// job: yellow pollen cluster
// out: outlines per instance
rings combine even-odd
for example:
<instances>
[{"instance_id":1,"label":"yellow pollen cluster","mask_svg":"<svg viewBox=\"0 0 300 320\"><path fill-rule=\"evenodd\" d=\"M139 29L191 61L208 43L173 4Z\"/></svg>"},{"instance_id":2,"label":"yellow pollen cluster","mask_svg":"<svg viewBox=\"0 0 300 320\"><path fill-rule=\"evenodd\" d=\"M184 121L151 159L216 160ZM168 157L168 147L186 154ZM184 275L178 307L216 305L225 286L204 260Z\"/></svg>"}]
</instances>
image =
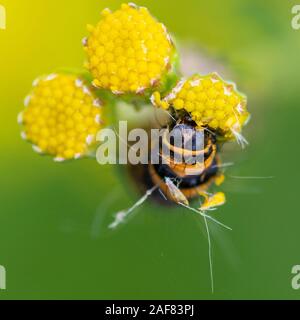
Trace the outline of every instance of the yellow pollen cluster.
<instances>
[{"instance_id":1,"label":"yellow pollen cluster","mask_svg":"<svg viewBox=\"0 0 300 320\"><path fill-rule=\"evenodd\" d=\"M19 122L24 125L23 137L33 143L35 150L41 153L53 155L57 161L61 161L74 158L78 158L86 154L91 146L95 143L95 135L101 127L100 120L101 112L99 100L95 98L89 89L82 80L74 75L60 74L54 74L34 81L34 87L32 91L25 100L25 110L19 114Z\"/></svg>"},{"instance_id":2,"label":"yellow pollen cluster","mask_svg":"<svg viewBox=\"0 0 300 320\"><path fill-rule=\"evenodd\" d=\"M205 193L199 194L204 197L204 201L200 208L200 210L207 210L221 206L225 204L226 200L225 194L222 192L218 192L214 194L210 196L209 196Z\"/></svg>"},{"instance_id":3,"label":"yellow pollen cluster","mask_svg":"<svg viewBox=\"0 0 300 320\"><path fill-rule=\"evenodd\" d=\"M237 92L234 85L224 82L216 73L205 76L196 75L185 81L181 81L162 101L160 95L157 91L152 95L152 103L167 110L170 106L177 110L185 110L190 114L192 119L196 122L198 126L208 126L212 129L219 132L226 138L232 138L236 133L240 133L243 126L249 117L249 114L246 108L246 98Z\"/></svg>"},{"instance_id":4,"label":"yellow pollen cluster","mask_svg":"<svg viewBox=\"0 0 300 320\"><path fill-rule=\"evenodd\" d=\"M85 49L88 56L88 62L87 66L94 78L94 85L97 87L108 89L116 93L138 93L159 84L161 78L167 73L171 66L171 56L173 53L173 46L171 41L164 26L153 18L147 9L143 7L138 7L132 4L123 4L120 9L112 13L106 8L102 13L102 18L96 27L88 25L88 29L90 36L85 44Z\"/></svg>"}]
</instances>

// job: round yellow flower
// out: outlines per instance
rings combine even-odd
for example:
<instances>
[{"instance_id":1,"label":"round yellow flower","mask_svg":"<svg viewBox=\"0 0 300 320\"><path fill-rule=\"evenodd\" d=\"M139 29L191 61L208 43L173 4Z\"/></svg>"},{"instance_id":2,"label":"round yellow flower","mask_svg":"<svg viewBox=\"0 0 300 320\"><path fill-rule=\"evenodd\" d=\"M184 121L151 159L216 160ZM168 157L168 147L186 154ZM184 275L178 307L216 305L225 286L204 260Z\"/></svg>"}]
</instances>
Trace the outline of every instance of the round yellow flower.
<instances>
[{"instance_id":1,"label":"round yellow flower","mask_svg":"<svg viewBox=\"0 0 300 320\"><path fill-rule=\"evenodd\" d=\"M56 161L61 161L71 159L76 159L88 154L95 143L95 135L101 127L101 101L95 97L91 90L80 77L68 74L52 74L41 78L34 81L32 91L25 99L25 109L19 115L18 119L19 123L23 125L22 137L32 143L34 150L40 153L47 154L54 156Z\"/></svg>"},{"instance_id":2,"label":"round yellow flower","mask_svg":"<svg viewBox=\"0 0 300 320\"><path fill-rule=\"evenodd\" d=\"M172 67L172 57L174 53L174 48L171 40L163 24L159 23L154 19L146 8L142 7L138 7L133 4L123 4L119 10L112 12L106 8L102 13L102 18L95 28L88 24L89 37L85 42L85 47L88 57L88 62L87 66L94 78L93 84L97 87L108 89L118 94L127 93L140 93L159 84L162 79Z\"/></svg>"},{"instance_id":3,"label":"round yellow flower","mask_svg":"<svg viewBox=\"0 0 300 320\"><path fill-rule=\"evenodd\" d=\"M243 126L249 118L249 113L246 108L246 97L240 94L236 89L234 84L226 83L215 73L204 76L195 75L188 79L180 81L174 89L165 97L161 100L159 92L154 93L151 100L154 105L167 109L171 107L178 111L182 110L188 113L198 126L206 126L222 135L226 138L230 139L237 136L241 131Z\"/></svg>"}]
</instances>

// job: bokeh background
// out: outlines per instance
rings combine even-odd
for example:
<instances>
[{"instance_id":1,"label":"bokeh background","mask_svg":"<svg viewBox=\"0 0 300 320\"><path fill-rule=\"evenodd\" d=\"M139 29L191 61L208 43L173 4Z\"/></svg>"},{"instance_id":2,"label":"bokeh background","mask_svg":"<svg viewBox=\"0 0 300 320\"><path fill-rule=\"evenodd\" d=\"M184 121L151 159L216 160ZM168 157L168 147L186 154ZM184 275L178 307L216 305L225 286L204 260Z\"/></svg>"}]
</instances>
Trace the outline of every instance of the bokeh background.
<instances>
[{"instance_id":1,"label":"bokeh background","mask_svg":"<svg viewBox=\"0 0 300 320\"><path fill-rule=\"evenodd\" d=\"M230 232L212 225L215 293L211 294L206 236L201 219L180 208L161 207L147 203L124 228L113 234L105 234L103 226L113 213L129 206L138 198L138 194L128 190L131 182L120 178L120 172L114 167L101 167L93 159L64 164L56 164L50 159L33 153L30 145L21 140L16 118L34 77L62 67L81 67L84 59L81 40L87 33L85 27L86 23L96 23L103 7L117 8L122 1L72 0L0 0L7 10L7 30L0 30L0 137L1 141L0 174L0 264L7 268L7 291L0 291L0 299L72 299L132 299L136 298L203 299L300 299L300 292L291 288L291 270L293 265L300 264L299 159L298 139L300 90L300 32L291 28L291 8L297 1L226 0L140 1L136 3L148 7L182 43L194 43L203 57L209 57L214 61L209 67L205 64L194 72L221 66L248 96L252 120L244 133L251 144L244 152L234 145L230 154L236 165L227 170L228 178L223 188L227 193L228 203L213 214L234 229ZM238 179L231 176L274 176L273 179Z\"/></svg>"}]
</instances>

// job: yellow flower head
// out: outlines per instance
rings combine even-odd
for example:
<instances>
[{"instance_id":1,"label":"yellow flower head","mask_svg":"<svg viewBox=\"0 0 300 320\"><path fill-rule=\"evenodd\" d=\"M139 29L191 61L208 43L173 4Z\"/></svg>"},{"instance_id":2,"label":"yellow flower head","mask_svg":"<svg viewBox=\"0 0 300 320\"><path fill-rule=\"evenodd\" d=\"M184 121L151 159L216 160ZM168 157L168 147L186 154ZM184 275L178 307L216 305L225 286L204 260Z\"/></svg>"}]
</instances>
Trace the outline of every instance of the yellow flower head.
<instances>
[{"instance_id":1,"label":"yellow flower head","mask_svg":"<svg viewBox=\"0 0 300 320\"><path fill-rule=\"evenodd\" d=\"M147 9L143 7L138 7L133 4L123 4L119 10L112 12L106 8L102 13L102 18L95 28L88 24L89 37L85 42L85 47L88 57L88 61L87 66L94 78L93 84L97 87L108 89L116 93L140 93L148 89L158 85L171 68L174 47L164 25L158 22L151 15Z\"/></svg>"},{"instance_id":2,"label":"yellow flower head","mask_svg":"<svg viewBox=\"0 0 300 320\"><path fill-rule=\"evenodd\" d=\"M234 84L226 83L215 73L204 76L195 75L188 79L180 81L176 87L165 97L161 100L159 92L155 92L152 97L152 103L157 106L167 109L171 107L176 110L182 110L188 113L196 124L200 127L206 126L218 133L226 139L230 139L240 134L243 126L249 118L249 113L246 108L246 97L238 93Z\"/></svg>"},{"instance_id":3,"label":"yellow flower head","mask_svg":"<svg viewBox=\"0 0 300 320\"><path fill-rule=\"evenodd\" d=\"M40 153L47 154L54 156L56 161L61 161L75 158L76 159L88 154L89 150L95 145L95 135L101 127L101 103L93 94L90 88L86 86L81 78L74 75L66 74L54 74L34 80L32 92L25 99L25 108L19 115L18 120L20 124L23 124L24 129L21 136L32 143L34 150Z\"/></svg>"}]
</instances>

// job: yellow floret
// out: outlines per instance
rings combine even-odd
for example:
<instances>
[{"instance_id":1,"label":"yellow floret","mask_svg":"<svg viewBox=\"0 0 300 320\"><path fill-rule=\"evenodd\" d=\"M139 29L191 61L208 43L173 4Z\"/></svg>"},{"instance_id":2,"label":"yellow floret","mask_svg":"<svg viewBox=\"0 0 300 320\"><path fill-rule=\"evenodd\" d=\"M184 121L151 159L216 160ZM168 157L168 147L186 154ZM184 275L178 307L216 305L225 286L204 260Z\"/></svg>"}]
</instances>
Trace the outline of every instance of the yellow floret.
<instances>
[{"instance_id":1,"label":"yellow floret","mask_svg":"<svg viewBox=\"0 0 300 320\"><path fill-rule=\"evenodd\" d=\"M191 118L195 121L198 126L207 126L220 134L225 138L230 139L237 135L241 132L243 126L249 118L249 114L246 108L246 98L238 92L233 84L225 83L216 73L204 76L195 75L188 79L180 82L165 98L161 99L155 92L151 101L160 108L163 104L165 108L171 107L177 110L184 110L190 114Z\"/></svg>"},{"instance_id":2,"label":"yellow floret","mask_svg":"<svg viewBox=\"0 0 300 320\"><path fill-rule=\"evenodd\" d=\"M85 42L85 47L88 57L88 67L94 78L94 85L103 88L108 89L116 93L138 93L159 84L163 76L167 74L171 67L171 61L174 50L172 42L163 24L159 23L154 19L146 8L138 7L133 4L123 4L119 10L111 12L106 8L102 13L102 18L95 28L89 25L87 28L90 33L89 39Z\"/></svg>"},{"instance_id":3,"label":"yellow floret","mask_svg":"<svg viewBox=\"0 0 300 320\"><path fill-rule=\"evenodd\" d=\"M83 80L75 75L65 74L52 74L52 75L40 78L34 82L34 86L31 92L25 100L25 109L19 114L18 121L23 125L24 129L21 136L32 143L36 151L54 156L57 161L61 161L69 159L82 157L88 153L95 144L95 133L101 129L101 103L94 95L89 87L85 85Z\"/></svg>"}]
</instances>

